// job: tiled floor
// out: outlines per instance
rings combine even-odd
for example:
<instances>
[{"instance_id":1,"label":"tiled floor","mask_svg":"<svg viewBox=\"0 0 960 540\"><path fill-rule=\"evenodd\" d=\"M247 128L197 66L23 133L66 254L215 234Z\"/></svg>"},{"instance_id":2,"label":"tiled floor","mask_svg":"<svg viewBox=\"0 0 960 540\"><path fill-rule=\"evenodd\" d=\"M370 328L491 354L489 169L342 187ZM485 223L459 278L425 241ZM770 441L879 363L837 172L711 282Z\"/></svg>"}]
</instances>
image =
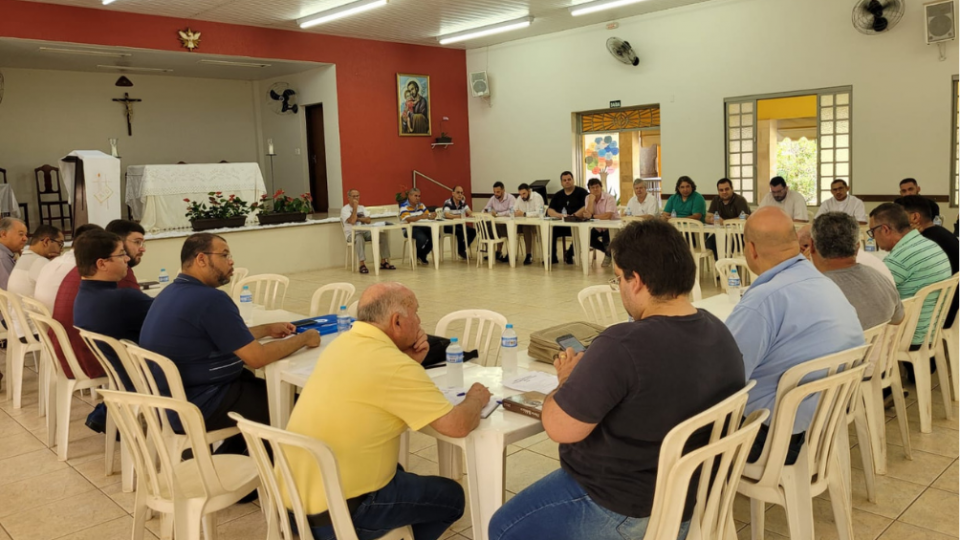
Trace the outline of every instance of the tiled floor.
<instances>
[{"instance_id":1,"label":"tiled floor","mask_svg":"<svg viewBox=\"0 0 960 540\"><path fill-rule=\"evenodd\" d=\"M57 462L55 450L45 447L46 433L43 420L37 416L37 384L35 372L27 370L23 409L13 410L11 401L0 401L0 540L121 539L131 536L133 495L121 492L119 475L104 476L103 438L84 427L83 420L91 408L88 397L74 398L68 462ZM365 276L338 269L292 274L285 307L294 312L307 312L312 292L321 285L336 281L350 281L361 290L378 280L399 280L418 293L424 327L429 332L443 314L462 308L483 308L499 311L515 324L523 348L531 331L583 317L575 296L582 287L603 283L612 273L597 266L588 278L571 266L560 266L547 278L539 266L510 268L502 264L491 270L461 263L445 263L438 272L429 266ZM919 434L916 402L908 399L914 454L913 462L904 460L895 418L888 425L890 473L878 479L879 498L876 504L866 501L858 449L852 452L854 491L854 516L857 540L938 539L958 538L958 425L956 404L953 421L944 419L939 393L934 391L934 434ZM506 489L508 498L559 466L557 445L542 434L508 448ZM265 539L264 520L255 503L232 507L218 516L221 539ZM436 444L429 437L413 434L409 467L416 473L437 474ZM820 497L815 503L816 539L836 538L829 501ZM783 509L774 506L766 512L766 537L775 540L786 537L787 531ZM736 512L741 538L749 538L749 505L739 499ZM453 526L444 538L473 538L468 515ZM158 533L157 520L148 523L150 533ZM705 297L717 293L716 289L704 288Z\"/></svg>"}]
</instances>

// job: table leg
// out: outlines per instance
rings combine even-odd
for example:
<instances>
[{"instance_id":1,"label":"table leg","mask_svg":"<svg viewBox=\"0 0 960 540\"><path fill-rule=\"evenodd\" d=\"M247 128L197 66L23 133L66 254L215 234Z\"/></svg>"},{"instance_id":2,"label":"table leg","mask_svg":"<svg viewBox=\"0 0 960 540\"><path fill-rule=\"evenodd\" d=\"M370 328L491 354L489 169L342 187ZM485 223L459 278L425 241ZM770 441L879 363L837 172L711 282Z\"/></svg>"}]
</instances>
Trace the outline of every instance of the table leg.
<instances>
[{"instance_id":1,"label":"table leg","mask_svg":"<svg viewBox=\"0 0 960 540\"><path fill-rule=\"evenodd\" d=\"M379 231L373 230L375 231L371 231L371 239L372 249L374 257L374 261L375 275L379 276L380 268L380 236Z\"/></svg>"},{"instance_id":2,"label":"table leg","mask_svg":"<svg viewBox=\"0 0 960 540\"><path fill-rule=\"evenodd\" d=\"M411 269L416 271L417 267L417 263L415 253L415 241L412 234L412 225L406 225L405 230L407 234L408 244L409 259L411 264Z\"/></svg>"},{"instance_id":3,"label":"table leg","mask_svg":"<svg viewBox=\"0 0 960 540\"><path fill-rule=\"evenodd\" d=\"M440 224L431 224L431 234L433 250L433 258L435 269L439 270L439 264L440 258L438 250L442 251L442 246L440 246L439 240Z\"/></svg>"},{"instance_id":4,"label":"table leg","mask_svg":"<svg viewBox=\"0 0 960 540\"><path fill-rule=\"evenodd\" d=\"M580 255L584 275L589 275L590 259L590 233L591 227L584 225L577 226L578 231Z\"/></svg>"},{"instance_id":5,"label":"table leg","mask_svg":"<svg viewBox=\"0 0 960 540\"><path fill-rule=\"evenodd\" d=\"M507 230L507 238L509 263L511 268L516 267L517 244L518 240L517 235L518 231L518 227L515 221L511 220L506 224Z\"/></svg>"},{"instance_id":6,"label":"table leg","mask_svg":"<svg viewBox=\"0 0 960 540\"><path fill-rule=\"evenodd\" d=\"M502 506L504 498L505 461L506 457L503 434L495 432L474 432L466 440L465 448L468 486L473 536L474 540L488 540L488 527L494 513Z\"/></svg>"},{"instance_id":7,"label":"table leg","mask_svg":"<svg viewBox=\"0 0 960 540\"><path fill-rule=\"evenodd\" d=\"M460 447L442 440L437 440L439 472L441 476L457 481L459 481L463 474L463 454Z\"/></svg>"},{"instance_id":8,"label":"table leg","mask_svg":"<svg viewBox=\"0 0 960 540\"><path fill-rule=\"evenodd\" d=\"M283 429L287 423L294 404L294 390L293 386L281 380L280 374L288 365L289 361L279 361L270 364L264 368L264 375L267 387L269 416L271 426Z\"/></svg>"},{"instance_id":9,"label":"table leg","mask_svg":"<svg viewBox=\"0 0 960 540\"><path fill-rule=\"evenodd\" d=\"M464 251L465 255L466 262L469 268L469 259L470 245L466 243L469 238L468 233L468 223L464 221L460 223L463 230L463 239L465 247ZM456 236L454 239L455 243L457 241ZM454 233L456 228L454 227Z\"/></svg>"}]
</instances>

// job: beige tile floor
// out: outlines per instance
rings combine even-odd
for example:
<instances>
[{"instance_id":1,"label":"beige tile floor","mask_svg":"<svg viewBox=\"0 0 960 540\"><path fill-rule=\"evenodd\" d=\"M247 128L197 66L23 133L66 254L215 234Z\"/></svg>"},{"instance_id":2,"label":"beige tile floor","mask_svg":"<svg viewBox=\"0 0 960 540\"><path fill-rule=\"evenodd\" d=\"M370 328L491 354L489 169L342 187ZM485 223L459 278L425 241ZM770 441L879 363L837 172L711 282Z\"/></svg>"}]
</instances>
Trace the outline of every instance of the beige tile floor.
<instances>
[{"instance_id":1,"label":"beige tile floor","mask_svg":"<svg viewBox=\"0 0 960 540\"><path fill-rule=\"evenodd\" d=\"M27 369L23 409L13 410L10 401L0 401L0 540L121 539L131 536L133 495L121 492L119 475L104 476L103 437L88 430L82 423L92 406L88 396L74 398L68 462L57 462L55 450L45 447L46 429L37 414L37 382L35 373ZM531 331L582 317L575 295L582 287L603 283L612 273L597 266L588 278L571 266L560 266L547 278L539 266L511 268L499 263L492 271L461 262L443 264L439 273L429 266L365 276L338 269L293 274L284 307L294 312L307 312L312 292L321 285L336 281L354 282L359 292L376 281L399 280L417 292L424 327L430 332L442 315L460 308L484 308L504 313L516 326L523 348ZM958 538L958 427L956 403L953 420L944 419L939 393L934 392L935 431L931 434L919 434L916 402L908 400L915 460L904 460L895 418L888 424L890 473L878 480L879 497L876 504L866 501L858 449L852 452L856 540L939 539ZM508 448L506 489L508 498L559 467L557 445L542 434ZM265 539L264 521L256 503L232 507L218 516L221 539ZM429 437L413 434L411 445L410 469L418 474L438 473L436 445ZM815 504L817 539L836 538L829 501L819 497ZM783 510L772 506L766 514L767 539L785 538L787 533ZM738 500L736 512L741 538L749 538L749 508L745 500ZM473 538L468 515L449 529L444 538ZM157 520L150 521L148 539L158 532ZM715 288L705 287L705 297L718 293Z\"/></svg>"}]
</instances>

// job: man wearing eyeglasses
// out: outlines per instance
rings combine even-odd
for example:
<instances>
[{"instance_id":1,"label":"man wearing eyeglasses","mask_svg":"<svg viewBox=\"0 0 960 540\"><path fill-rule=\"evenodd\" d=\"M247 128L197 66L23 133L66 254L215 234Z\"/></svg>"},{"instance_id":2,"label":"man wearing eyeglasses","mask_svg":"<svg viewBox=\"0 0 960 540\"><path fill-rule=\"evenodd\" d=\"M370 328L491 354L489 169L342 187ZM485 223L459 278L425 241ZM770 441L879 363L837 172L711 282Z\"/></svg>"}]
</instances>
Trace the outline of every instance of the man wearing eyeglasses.
<instances>
[{"instance_id":1,"label":"man wearing eyeglasses","mask_svg":"<svg viewBox=\"0 0 960 540\"><path fill-rule=\"evenodd\" d=\"M34 297L37 279L42 269L53 259L60 255L64 242L64 235L59 229L51 225L45 224L38 227L30 239L29 246L22 253L10 275L7 290L24 296Z\"/></svg>"},{"instance_id":2,"label":"man wearing eyeglasses","mask_svg":"<svg viewBox=\"0 0 960 540\"><path fill-rule=\"evenodd\" d=\"M172 359L179 370L188 400L201 409L208 431L236 426L226 414L236 412L253 421L270 424L265 381L255 377L252 371L284 358L304 347L314 348L320 346L320 336L315 329L297 335L292 324L285 322L248 327L244 322L234 301L218 288L229 283L233 273L233 257L225 238L209 233L196 233L187 238L181 250L181 273L156 298L146 318L140 336L140 346ZM216 452L222 454L242 454L247 450L241 434L226 440ZM277 338L269 343L259 343L262 338Z\"/></svg>"},{"instance_id":3,"label":"man wearing eyeglasses","mask_svg":"<svg viewBox=\"0 0 960 540\"><path fill-rule=\"evenodd\" d=\"M453 188L451 197L444 202L442 210L445 219L453 220L471 216L472 212L465 200L465 192L462 186L458 185ZM457 249L458 255L461 259L465 259L467 255L467 250L474 240L477 234L476 230L472 227L465 227L461 226L445 226L443 230L447 233L455 232L457 240ZM464 229L466 229L466 239L464 236Z\"/></svg>"},{"instance_id":4,"label":"man wearing eyeglasses","mask_svg":"<svg viewBox=\"0 0 960 540\"><path fill-rule=\"evenodd\" d=\"M122 282L134 287L139 287L138 280L134 274L133 270L141 261L146 250L145 245L145 230L137 223L128 220L116 219L107 224L105 230L117 235L122 239L124 249L129 258L128 263L128 271Z\"/></svg>"}]
</instances>

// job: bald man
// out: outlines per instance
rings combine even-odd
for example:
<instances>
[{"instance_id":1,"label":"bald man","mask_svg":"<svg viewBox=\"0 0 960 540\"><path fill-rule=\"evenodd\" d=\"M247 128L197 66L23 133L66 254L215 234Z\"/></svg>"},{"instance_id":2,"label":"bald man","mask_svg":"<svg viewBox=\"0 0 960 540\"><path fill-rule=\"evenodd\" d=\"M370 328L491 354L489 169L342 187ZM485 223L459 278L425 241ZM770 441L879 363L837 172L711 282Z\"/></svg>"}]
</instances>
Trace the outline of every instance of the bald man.
<instances>
[{"instance_id":1,"label":"bald man","mask_svg":"<svg viewBox=\"0 0 960 540\"><path fill-rule=\"evenodd\" d=\"M867 252L858 244L858 249L856 257L856 263L872 268L888 279L891 283L895 283L893 275L880 258L873 254ZM814 224L806 224L796 232L801 252L805 258L812 261L812 253L811 248L813 241L811 231Z\"/></svg>"},{"instance_id":2,"label":"bald man","mask_svg":"<svg viewBox=\"0 0 960 540\"><path fill-rule=\"evenodd\" d=\"M480 412L492 396L482 384L473 384L459 405L453 406L420 366L430 348L418 314L418 302L413 292L399 283L378 283L366 289L360 298L356 323L350 331L338 337L322 353L292 413L286 429L324 441L337 456L344 495L360 540L373 540L396 528L411 526L416 540L437 540L463 513L466 498L458 482L441 477L410 474L398 465L400 436L408 429L419 430L429 425L443 435L459 438L467 436L480 423ZM299 452L288 455L290 466L302 495L314 538L334 538L322 481L314 458Z\"/></svg>"},{"instance_id":3,"label":"bald man","mask_svg":"<svg viewBox=\"0 0 960 540\"><path fill-rule=\"evenodd\" d=\"M759 409L773 410L778 382L785 371L799 364L864 344L863 334L856 311L835 283L823 275L802 255L792 219L777 207L762 207L749 217L744 230L744 254L748 268L758 276L726 321L743 355L746 381L754 379L758 382L750 394L744 415ZM799 408L794 426L786 463L795 463L816 407L816 400L806 400ZM747 462L754 462L759 459L769 428L763 425Z\"/></svg>"}]
</instances>

